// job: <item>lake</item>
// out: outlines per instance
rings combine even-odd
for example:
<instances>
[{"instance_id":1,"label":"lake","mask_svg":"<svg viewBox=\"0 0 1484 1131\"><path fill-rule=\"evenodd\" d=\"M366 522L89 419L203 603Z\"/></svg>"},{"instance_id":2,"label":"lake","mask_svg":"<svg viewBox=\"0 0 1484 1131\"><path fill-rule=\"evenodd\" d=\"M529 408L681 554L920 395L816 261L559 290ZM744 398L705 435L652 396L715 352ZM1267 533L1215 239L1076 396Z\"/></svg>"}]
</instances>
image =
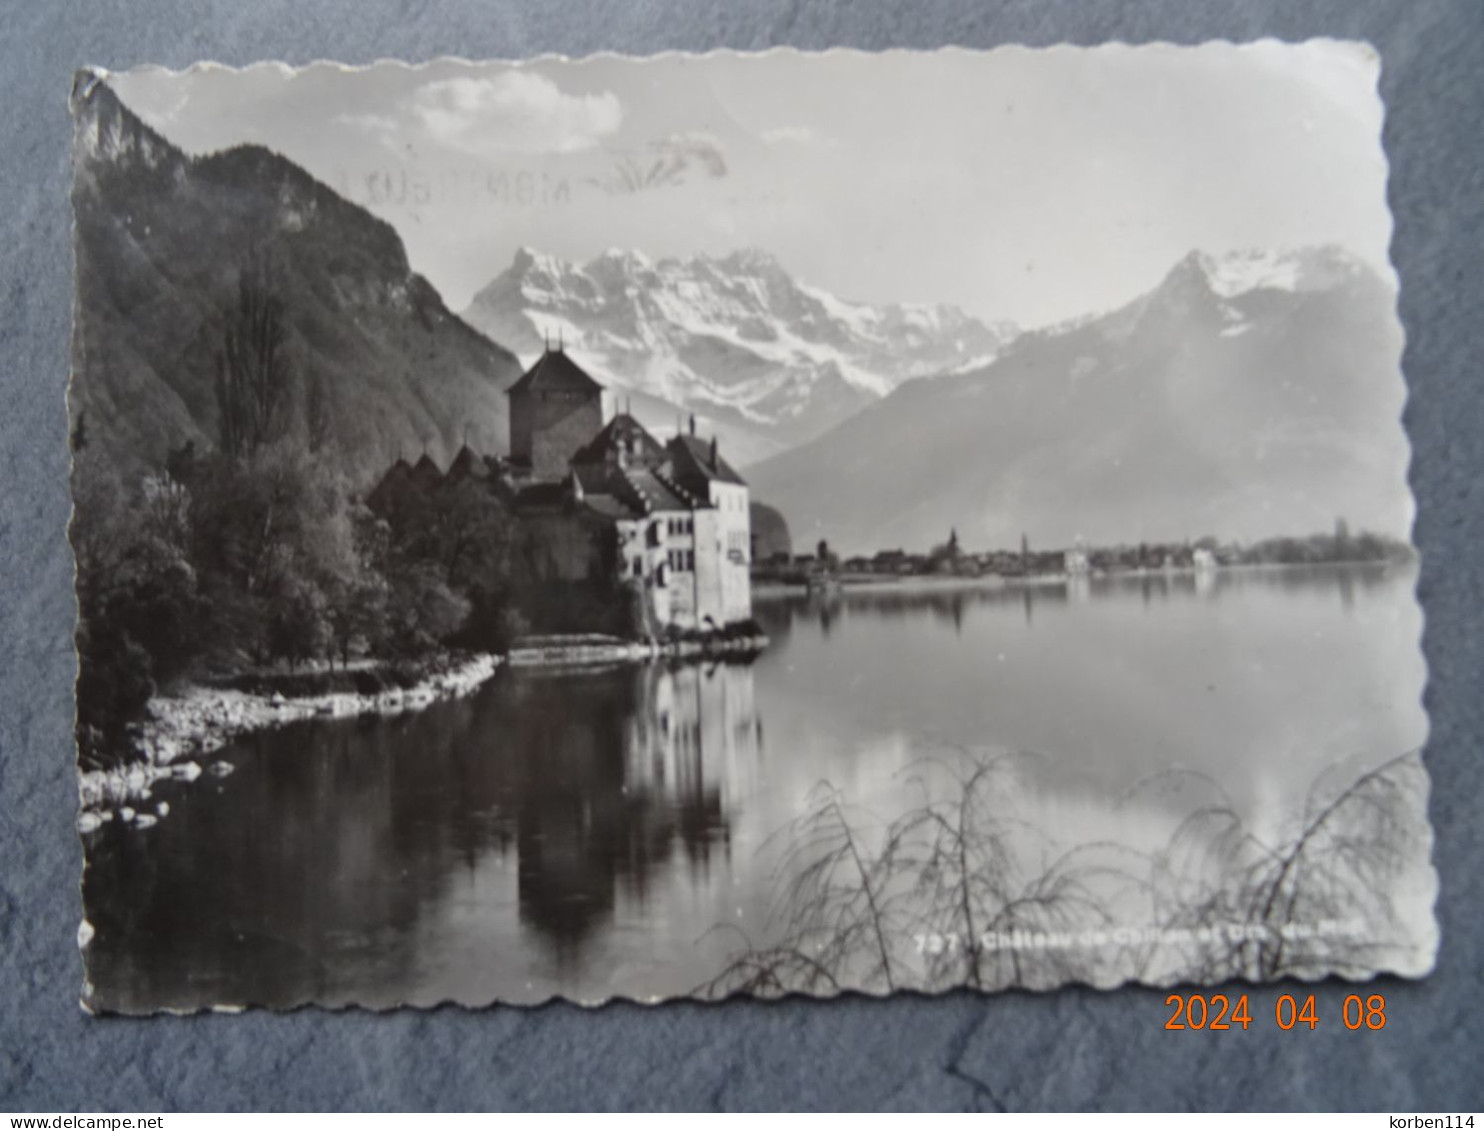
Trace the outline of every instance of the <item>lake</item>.
<instances>
[{"instance_id":1,"label":"lake","mask_svg":"<svg viewBox=\"0 0 1484 1131\"><path fill-rule=\"evenodd\" d=\"M577 671L505 670L476 694L411 715L302 723L238 740L220 752L233 774L159 787L170 815L148 831L107 826L89 838L90 1001L98 1009L250 1005L535 1002L557 995L584 1001L746 989L926 986L1113 980L1115 964L960 975L939 960L959 942L934 892L962 892L967 938L993 924L1210 921L1242 911L1229 877L1263 883L1264 855L1357 778L1423 743L1421 624L1411 569L1345 567L1166 575L1014 586L918 583L756 602L772 644L752 662L662 663ZM1403 970L1427 965L1434 943L1424 781L1378 779L1390 798L1381 904L1351 907L1345 876L1328 874L1327 899L1278 887L1291 914L1352 911L1385 935L1386 952L1353 961ZM1195 896L1188 865L1149 901L1147 882L1115 889L1109 876L1168 874L1201 821L1226 830L1200 840L1204 870L1216 845L1223 861ZM1217 966L1168 953L1128 974L1203 978ZM1074 872L1064 852L1082 845L1101 862ZM861 890L872 902L874 933L863 927ZM1322 965L1350 960L1328 950L1307 959Z\"/></svg>"}]
</instances>

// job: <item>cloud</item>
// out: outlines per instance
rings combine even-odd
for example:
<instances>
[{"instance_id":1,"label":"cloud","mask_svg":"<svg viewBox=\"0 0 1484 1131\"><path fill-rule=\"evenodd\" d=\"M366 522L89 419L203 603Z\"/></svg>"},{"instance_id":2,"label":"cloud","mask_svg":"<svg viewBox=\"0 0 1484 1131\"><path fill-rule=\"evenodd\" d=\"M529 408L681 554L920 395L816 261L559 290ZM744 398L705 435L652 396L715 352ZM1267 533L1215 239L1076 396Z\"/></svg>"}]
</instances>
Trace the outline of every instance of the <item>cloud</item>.
<instances>
[{"instance_id":1,"label":"cloud","mask_svg":"<svg viewBox=\"0 0 1484 1131\"><path fill-rule=\"evenodd\" d=\"M398 151L398 139L405 135L402 122L394 116L374 113L354 114L347 113L334 116L331 120L331 124L347 126L365 133L381 145L394 152Z\"/></svg>"},{"instance_id":2,"label":"cloud","mask_svg":"<svg viewBox=\"0 0 1484 1131\"><path fill-rule=\"evenodd\" d=\"M477 155L505 152L546 153L572 153L589 149L618 129L623 117L622 105L613 93L569 95L543 75L520 71L509 71L485 78L461 77L427 83L413 94L410 106L411 123L424 134L452 148Z\"/></svg>"},{"instance_id":3,"label":"cloud","mask_svg":"<svg viewBox=\"0 0 1484 1131\"><path fill-rule=\"evenodd\" d=\"M360 114L347 114L338 114L332 119L332 123L347 125L375 134L384 134L394 132L399 124L396 118L386 115L370 113Z\"/></svg>"}]
</instances>

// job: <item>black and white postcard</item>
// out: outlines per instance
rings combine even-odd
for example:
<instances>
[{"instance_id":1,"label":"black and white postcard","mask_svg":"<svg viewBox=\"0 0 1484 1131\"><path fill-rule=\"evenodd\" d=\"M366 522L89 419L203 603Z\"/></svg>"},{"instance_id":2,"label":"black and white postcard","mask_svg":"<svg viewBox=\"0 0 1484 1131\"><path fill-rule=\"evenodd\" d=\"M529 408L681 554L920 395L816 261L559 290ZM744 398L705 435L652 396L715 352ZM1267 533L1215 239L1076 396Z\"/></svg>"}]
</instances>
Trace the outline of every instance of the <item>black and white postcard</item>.
<instances>
[{"instance_id":1,"label":"black and white postcard","mask_svg":"<svg viewBox=\"0 0 1484 1131\"><path fill-rule=\"evenodd\" d=\"M81 72L73 83L76 302L70 399L78 626L77 728L86 1006L95 1012L628 1000L1259 981L1427 973L1436 949L1416 557L1377 55L1363 43L684 55Z\"/></svg>"}]
</instances>

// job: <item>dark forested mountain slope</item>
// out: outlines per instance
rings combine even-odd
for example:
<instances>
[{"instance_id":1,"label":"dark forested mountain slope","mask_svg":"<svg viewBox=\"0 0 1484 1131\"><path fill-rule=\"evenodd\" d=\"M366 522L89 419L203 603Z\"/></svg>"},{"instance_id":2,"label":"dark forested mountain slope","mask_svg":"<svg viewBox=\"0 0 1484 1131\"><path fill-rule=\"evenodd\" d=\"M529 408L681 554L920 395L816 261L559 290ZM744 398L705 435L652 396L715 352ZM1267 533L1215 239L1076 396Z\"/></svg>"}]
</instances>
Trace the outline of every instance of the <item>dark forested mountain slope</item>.
<instances>
[{"instance_id":1,"label":"dark forested mountain slope","mask_svg":"<svg viewBox=\"0 0 1484 1131\"><path fill-rule=\"evenodd\" d=\"M452 314L430 284L410 270L400 239L390 226L335 194L291 161L255 145L196 157L185 154L138 119L103 81L84 75L77 90L74 200L77 296L71 409L88 443L101 445L123 469L160 464L169 449L186 441L212 448L220 438L215 378L227 328L239 302L239 278L247 272L265 280L282 312L283 348L291 389L286 410L289 430L307 433L313 418L326 453L360 483L402 455L429 454L446 465L465 438L479 451L502 453L508 440L504 388L518 376L517 360Z\"/></svg>"}]
</instances>

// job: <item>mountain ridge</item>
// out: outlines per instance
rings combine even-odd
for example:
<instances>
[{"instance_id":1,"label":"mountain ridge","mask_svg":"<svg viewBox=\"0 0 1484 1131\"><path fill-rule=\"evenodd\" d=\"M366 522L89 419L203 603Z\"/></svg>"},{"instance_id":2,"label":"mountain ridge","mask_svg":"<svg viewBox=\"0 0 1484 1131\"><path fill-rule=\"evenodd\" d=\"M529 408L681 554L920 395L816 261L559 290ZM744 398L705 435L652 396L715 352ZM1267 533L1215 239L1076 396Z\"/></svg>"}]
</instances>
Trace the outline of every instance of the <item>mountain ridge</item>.
<instances>
[{"instance_id":1,"label":"mountain ridge","mask_svg":"<svg viewBox=\"0 0 1484 1131\"><path fill-rule=\"evenodd\" d=\"M217 440L214 370L240 276L255 255L269 260L274 290L281 302L295 400L292 427L303 433L310 386L318 384L328 406L328 453L355 482L366 482L402 454L423 449L445 465L466 439L486 452L503 453L508 443L504 390L520 373L516 357L450 312L433 286L410 268L402 241L391 225L344 199L293 162L260 145L243 145L196 156L187 155L136 116L100 77L84 73L75 87L74 204L77 295L70 408L75 421L85 419L87 436L124 468L158 467L172 448L190 442L209 449Z\"/></svg>"},{"instance_id":2,"label":"mountain ridge","mask_svg":"<svg viewBox=\"0 0 1484 1131\"><path fill-rule=\"evenodd\" d=\"M988 365L966 373L904 383L889 396L816 440L751 468L752 482L782 511L801 545L823 538L846 552L935 545L955 526L965 546L1016 546L1023 534L1038 544L1069 545L1077 537L1110 542L1223 536L1244 538L1327 529L1336 517L1405 536L1410 513L1405 487L1407 448L1399 423L1405 389L1399 375L1401 336L1393 289L1365 263L1341 249L1321 247L1268 255L1266 262L1188 254L1149 292L1110 312L1018 336Z\"/></svg>"},{"instance_id":3,"label":"mountain ridge","mask_svg":"<svg viewBox=\"0 0 1484 1131\"><path fill-rule=\"evenodd\" d=\"M468 321L526 356L559 339L619 393L647 396L683 412L695 412L726 435L728 430L760 450L790 446L819 434L911 378L931 375L998 351L1014 332L1007 324L989 327L953 306L897 303L877 306L840 299L820 288L795 280L770 253L747 247L721 256L703 254L655 259L634 250L612 248L581 264L521 246L509 266L477 293L463 314Z\"/></svg>"}]
</instances>

